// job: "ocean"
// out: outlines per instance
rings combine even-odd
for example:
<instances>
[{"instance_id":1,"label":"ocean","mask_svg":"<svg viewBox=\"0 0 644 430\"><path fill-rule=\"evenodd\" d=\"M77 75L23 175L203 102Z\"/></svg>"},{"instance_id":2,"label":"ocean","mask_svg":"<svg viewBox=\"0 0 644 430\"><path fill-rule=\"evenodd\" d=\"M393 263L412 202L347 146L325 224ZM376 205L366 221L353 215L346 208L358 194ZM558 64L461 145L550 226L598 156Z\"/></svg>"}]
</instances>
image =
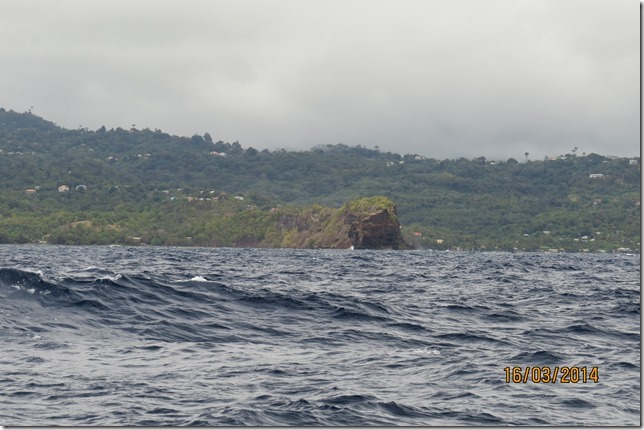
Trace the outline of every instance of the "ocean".
<instances>
[{"instance_id":1,"label":"ocean","mask_svg":"<svg viewBox=\"0 0 644 430\"><path fill-rule=\"evenodd\" d=\"M0 256L0 426L338 426L498 426L583 425L640 426L641 255L601 254L260 249L141 247L72 247L41 245L1 245Z\"/></svg>"}]
</instances>

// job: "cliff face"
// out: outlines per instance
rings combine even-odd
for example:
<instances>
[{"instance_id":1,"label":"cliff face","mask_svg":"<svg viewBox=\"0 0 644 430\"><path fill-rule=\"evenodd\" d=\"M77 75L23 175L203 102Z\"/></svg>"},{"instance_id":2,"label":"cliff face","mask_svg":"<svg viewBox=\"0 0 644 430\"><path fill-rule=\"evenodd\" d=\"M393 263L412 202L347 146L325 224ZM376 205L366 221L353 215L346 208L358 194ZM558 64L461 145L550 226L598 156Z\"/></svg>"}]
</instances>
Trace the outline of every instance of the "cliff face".
<instances>
[{"instance_id":1,"label":"cliff face","mask_svg":"<svg viewBox=\"0 0 644 430\"><path fill-rule=\"evenodd\" d=\"M403 245L400 229L400 225L397 220L397 216L394 209L393 214L387 209L382 209L374 212L374 213L361 216L353 216L349 236L355 249L400 249Z\"/></svg>"},{"instance_id":2,"label":"cliff face","mask_svg":"<svg viewBox=\"0 0 644 430\"><path fill-rule=\"evenodd\" d=\"M285 217L282 221L283 227L290 229L283 242L283 247L312 248L331 248L344 249L352 247L356 249L405 249L406 245L403 240L401 234L395 206L391 201L383 197L373 197L362 199L348 203L338 210L318 207L296 217Z\"/></svg>"}]
</instances>

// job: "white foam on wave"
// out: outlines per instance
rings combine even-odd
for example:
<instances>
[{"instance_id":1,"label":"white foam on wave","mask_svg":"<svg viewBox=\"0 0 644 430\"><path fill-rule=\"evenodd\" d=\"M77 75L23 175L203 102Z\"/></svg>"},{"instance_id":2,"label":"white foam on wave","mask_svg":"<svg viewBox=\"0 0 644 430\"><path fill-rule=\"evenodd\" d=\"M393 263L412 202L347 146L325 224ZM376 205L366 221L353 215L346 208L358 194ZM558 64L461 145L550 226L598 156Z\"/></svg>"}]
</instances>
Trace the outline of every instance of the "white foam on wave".
<instances>
[{"instance_id":1,"label":"white foam on wave","mask_svg":"<svg viewBox=\"0 0 644 430\"><path fill-rule=\"evenodd\" d=\"M215 282L201 276L195 276L189 279L177 281L178 282Z\"/></svg>"},{"instance_id":2,"label":"white foam on wave","mask_svg":"<svg viewBox=\"0 0 644 430\"><path fill-rule=\"evenodd\" d=\"M108 275L97 278L97 280L106 281L106 280L110 281L115 282L123 278L123 275L119 273L115 275Z\"/></svg>"},{"instance_id":3,"label":"white foam on wave","mask_svg":"<svg viewBox=\"0 0 644 430\"><path fill-rule=\"evenodd\" d=\"M439 349L426 347L425 348L416 350L414 351L415 353L431 355L440 355L441 353Z\"/></svg>"},{"instance_id":4,"label":"white foam on wave","mask_svg":"<svg viewBox=\"0 0 644 430\"><path fill-rule=\"evenodd\" d=\"M13 284L15 285L11 285L11 287L21 291L24 291L30 294L35 294L35 288L24 288L24 286L17 284Z\"/></svg>"},{"instance_id":5,"label":"white foam on wave","mask_svg":"<svg viewBox=\"0 0 644 430\"><path fill-rule=\"evenodd\" d=\"M25 288L23 285L15 284L14 285L10 285L10 287L14 288L20 291L23 291L29 294L36 294L36 289L32 287L33 288ZM52 293L49 291L42 291L38 293L41 295L46 295Z\"/></svg>"}]
</instances>

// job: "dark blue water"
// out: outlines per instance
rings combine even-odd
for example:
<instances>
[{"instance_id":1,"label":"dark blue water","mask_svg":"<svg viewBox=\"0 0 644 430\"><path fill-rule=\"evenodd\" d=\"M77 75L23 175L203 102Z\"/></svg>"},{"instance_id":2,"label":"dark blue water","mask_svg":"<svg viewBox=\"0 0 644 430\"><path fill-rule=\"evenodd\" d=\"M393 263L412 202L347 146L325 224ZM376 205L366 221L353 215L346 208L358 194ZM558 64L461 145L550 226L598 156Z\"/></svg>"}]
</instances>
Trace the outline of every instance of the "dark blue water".
<instances>
[{"instance_id":1,"label":"dark blue water","mask_svg":"<svg viewBox=\"0 0 644 430\"><path fill-rule=\"evenodd\" d=\"M154 425L222 425L640 425L640 255L603 254L471 253L416 251L385 252L355 251L24 246L0 246L0 426ZM558 383L506 383L504 367L598 367L598 382Z\"/></svg>"}]
</instances>

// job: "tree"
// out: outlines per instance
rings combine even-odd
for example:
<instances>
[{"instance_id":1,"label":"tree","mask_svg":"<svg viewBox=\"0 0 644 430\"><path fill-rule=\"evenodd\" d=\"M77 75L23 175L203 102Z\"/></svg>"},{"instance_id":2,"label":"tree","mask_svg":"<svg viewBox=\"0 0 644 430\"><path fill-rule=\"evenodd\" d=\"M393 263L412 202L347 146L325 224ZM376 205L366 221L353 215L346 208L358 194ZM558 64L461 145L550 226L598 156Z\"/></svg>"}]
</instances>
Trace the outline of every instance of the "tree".
<instances>
[{"instance_id":1,"label":"tree","mask_svg":"<svg viewBox=\"0 0 644 430\"><path fill-rule=\"evenodd\" d=\"M236 142L233 142L232 147L230 153L233 154L237 154L242 153L243 149L241 145L238 141L234 141Z\"/></svg>"}]
</instances>

